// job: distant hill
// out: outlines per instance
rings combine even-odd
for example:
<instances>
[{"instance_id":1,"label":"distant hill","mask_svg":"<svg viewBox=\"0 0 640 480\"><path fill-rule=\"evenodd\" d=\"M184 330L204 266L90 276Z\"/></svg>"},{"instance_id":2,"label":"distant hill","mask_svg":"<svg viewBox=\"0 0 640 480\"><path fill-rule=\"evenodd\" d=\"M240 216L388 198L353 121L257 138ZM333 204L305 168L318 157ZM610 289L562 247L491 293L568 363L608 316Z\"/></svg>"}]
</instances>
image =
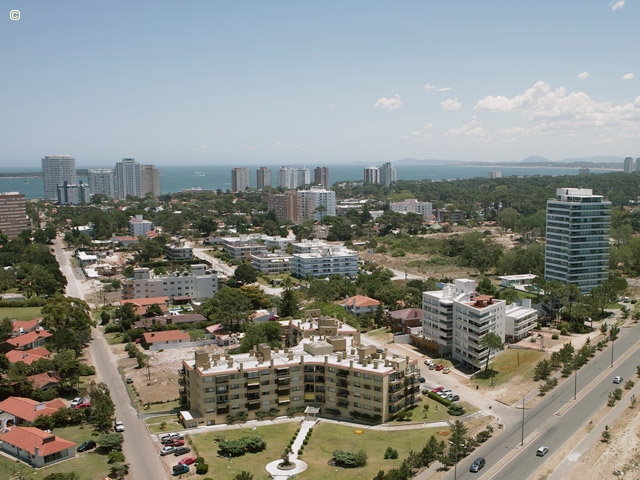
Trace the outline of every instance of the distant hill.
<instances>
[{"instance_id":1,"label":"distant hill","mask_svg":"<svg viewBox=\"0 0 640 480\"><path fill-rule=\"evenodd\" d=\"M545 157L533 155L518 161L504 162L466 161L447 159L426 159L404 158L391 163L395 165L446 165L459 164L460 166L469 165L479 166L484 165L499 167L500 166L521 166L523 165L530 166L579 167L594 168L621 168L623 163L623 158L614 156L599 156L580 158L572 158L556 161L551 160Z\"/></svg>"},{"instance_id":2,"label":"distant hill","mask_svg":"<svg viewBox=\"0 0 640 480\"><path fill-rule=\"evenodd\" d=\"M470 162L463 162L458 160L444 159L422 159L408 158L404 158L392 163L395 165L451 165L452 163L456 163L465 164Z\"/></svg>"}]
</instances>

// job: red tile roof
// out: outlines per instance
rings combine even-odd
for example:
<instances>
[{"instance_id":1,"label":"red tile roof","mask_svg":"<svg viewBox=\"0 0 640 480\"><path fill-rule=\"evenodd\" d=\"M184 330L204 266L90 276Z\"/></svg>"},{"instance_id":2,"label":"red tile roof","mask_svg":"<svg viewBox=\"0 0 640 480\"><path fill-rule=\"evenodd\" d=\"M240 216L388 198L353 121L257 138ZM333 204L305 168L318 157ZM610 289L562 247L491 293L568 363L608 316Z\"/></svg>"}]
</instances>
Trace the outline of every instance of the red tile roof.
<instances>
[{"instance_id":1,"label":"red tile roof","mask_svg":"<svg viewBox=\"0 0 640 480\"><path fill-rule=\"evenodd\" d=\"M40 329L35 331L26 333L22 335L8 339L6 342L16 348L20 348L38 341L48 338L52 336L52 334L44 330Z\"/></svg>"},{"instance_id":2,"label":"red tile roof","mask_svg":"<svg viewBox=\"0 0 640 480\"><path fill-rule=\"evenodd\" d=\"M33 382L33 388L43 388L47 386L55 385L59 383L61 379L55 373L45 372L39 374L28 376L26 380Z\"/></svg>"},{"instance_id":3,"label":"red tile roof","mask_svg":"<svg viewBox=\"0 0 640 480\"><path fill-rule=\"evenodd\" d=\"M360 295L356 295L345 300L344 305L349 306L347 307L353 308L355 302L355 307L368 307L379 306L380 302L372 298L366 296Z\"/></svg>"},{"instance_id":4,"label":"red tile roof","mask_svg":"<svg viewBox=\"0 0 640 480\"><path fill-rule=\"evenodd\" d=\"M156 304L161 306L167 304L169 300L169 296L160 296L162 297L139 298L130 299L126 300L120 300L120 304L123 305L127 303L131 303L137 306L150 306Z\"/></svg>"},{"instance_id":5,"label":"red tile roof","mask_svg":"<svg viewBox=\"0 0 640 480\"><path fill-rule=\"evenodd\" d=\"M65 403L59 399L55 399L48 402L39 402L28 398L18 397L9 397L0 403L0 410L1 410L23 420L31 422L41 415L49 415L60 409L67 408Z\"/></svg>"},{"instance_id":6,"label":"red tile roof","mask_svg":"<svg viewBox=\"0 0 640 480\"><path fill-rule=\"evenodd\" d=\"M185 341L189 341L190 337L188 333L177 330L168 330L170 331L148 332L144 333L144 343L151 344L158 342L166 342Z\"/></svg>"},{"instance_id":7,"label":"red tile roof","mask_svg":"<svg viewBox=\"0 0 640 480\"><path fill-rule=\"evenodd\" d=\"M42 321L42 318L37 318L32 320L15 320L12 322L13 328L13 333L18 333L21 327L25 333L34 330L37 325Z\"/></svg>"},{"instance_id":8,"label":"red tile roof","mask_svg":"<svg viewBox=\"0 0 640 480\"><path fill-rule=\"evenodd\" d=\"M48 455L56 453L76 446L76 444L57 436L34 427L16 427L11 430L0 437L2 441L29 452L32 455L36 455L36 448L38 448L38 456L42 457Z\"/></svg>"},{"instance_id":9,"label":"red tile roof","mask_svg":"<svg viewBox=\"0 0 640 480\"><path fill-rule=\"evenodd\" d=\"M408 308L399 310L393 311L388 314L393 318L398 320L402 320L421 319L422 317L422 309L416 308Z\"/></svg>"},{"instance_id":10,"label":"red tile roof","mask_svg":"<svg viewBox=\"0 0 640 480\"><path fill-rule=\"evenodd\" d=\"M50 352L44 347L38 347L38 348L26 350L11 350L5 354L10 363L13 364L21 361L29 365L37 360L41 358L49 358Z\"/></svg>"}]
</instances>

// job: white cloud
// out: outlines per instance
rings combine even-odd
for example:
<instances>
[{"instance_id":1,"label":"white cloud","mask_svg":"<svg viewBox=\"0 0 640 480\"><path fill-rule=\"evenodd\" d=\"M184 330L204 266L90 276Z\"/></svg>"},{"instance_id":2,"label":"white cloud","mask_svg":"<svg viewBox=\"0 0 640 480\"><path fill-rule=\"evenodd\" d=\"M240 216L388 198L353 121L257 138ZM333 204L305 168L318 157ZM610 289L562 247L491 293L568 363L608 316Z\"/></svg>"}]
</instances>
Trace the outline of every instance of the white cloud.
<instances>
[{"instance_id":1,"label":"white cloud","mask_svg":"<svg viewBox=\"0 0 640 480\"><path fill-rule=\"evenodd\" d=\"M467 137L465 138L481 141L491 141L492 137L491 132L484 128L480 122L474 118L472 121L457 129L450 129L445 134L446 136L455 137Z\"/></svg>"},{"instance_id":2,"label":"white cloud","mask_svg":"<svg viewBox=\"0 0 640 480\"><path fill-rule=\"evenodd\" d=\"M630 80L634 78L635 76L635 74L633 73L626 73L628 74L624 74L621 78L623 80Z\"/></svg>"},{"instance_id":3,"label":"white cloud","mask_svg":"<svg viewBox=\"0 0 640 480\"><path fill-rule=\"evenodd\" d=\"M208 150L208 146L204 144L203 144L196 146L192 149L195 151L204 151Z\"/></svg>"},{"instance_id":4,"label":"white cloud","mask_svg":"<svg viewBox=\"0 0 640 480\"><path fill-rule=\"evenodd\" d=\"M582 80L585 79L587 79L590 75L587 71L579 73L577 77Z\"/></svg>"},{"instance_id":5,"label":"white cloud","mask_svg":"<svg viewBox=\"0 0 640 480\"><path fill-rule=\"evenodd\" d=\"M441 87L439 88L429 83L426 83L423 87L424 90L427 91L446 92L450 91L452 87Z\"/></svg>"},{"instance_id":6,"label":"white cloud","mask_svg":"<svg viewBox=\"0 0 640 480\"><path fill-rule=\"evenodd\" d=\"M462 106L461 102L456 98L449 98L441 102L441 106L446 110L453 111L461 110Z\"/></svg>"},{"instance_id":7,"label":"white cloud","mask_svg":"<svg viewBox=\"0 0 640 480\"><path fill-rule=\"evenodd\" d=\"M429 141L433 136L432 132L434 128L433 124L428 123L421 129L413 131L410 135L403 135L401 138L405 140L414 141Z\"/></svg>"},{"instance_id":8,"label":"white cloud","mask_svg":"<svg viewBox=\"0 0 640 480\"><path fill-rule=\"evenodd\" d=\"M332 104L328 106L329 110L334 110L337 106L337 104Z\"/></svg>"},{"instance_id":9,"label":"white cloud","mask_svg":"<svg viewBox=\"0 0 640 480\"><path fill-rule=\"evenodd\" d=\"M284 145L283 142L279 141L273 143L269 148L273 150L281 149Z\"/></svg>"},{"instance_id":10,"label":"white cloud","mask_svg":"<svg viewBox=\"0 0 640 480\"><path fill-rule=\"evenodd\" d=\"M392 98L381 97L374 105L373 108L380 108L387 111L391 111L402 107L403 102L400 96L397 94Z\"/></svg>"},{"instance_id":11,"label":"white cloud","mask_svg":"<svg viewBox=\"0 0 640 480\"><path fill-rule=\"evenodd\" d=\"M613 12L624 7L625 5L625 0L615 0L610 2L610 6Z\"/></svg>"}]
</instances>

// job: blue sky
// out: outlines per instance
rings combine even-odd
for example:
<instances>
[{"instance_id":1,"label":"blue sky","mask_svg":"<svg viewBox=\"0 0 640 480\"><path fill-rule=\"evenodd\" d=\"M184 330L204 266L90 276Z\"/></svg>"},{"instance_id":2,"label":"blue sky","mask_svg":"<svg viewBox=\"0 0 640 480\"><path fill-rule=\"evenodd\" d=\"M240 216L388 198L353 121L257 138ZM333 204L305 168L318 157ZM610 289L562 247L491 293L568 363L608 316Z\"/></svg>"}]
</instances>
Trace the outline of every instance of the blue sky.
<instances>
[{"instance_id":1,"label":"blue sky","mask_svg":"<svg viewBox=\"0 0 640 480\"><path fill-rule=\"evenodd\" d=\"M405 157L500 163L539 154L553 160L600 155L640 157L640 52L638 36L640 8L638 0L434 1L215 1L83 1L5 0L0 13L0 92L0 166L37 166L42 155L73 154L79 166L110 166L123 157L133 156L145 164L318 164L395 161ZM10 10L20 10L20 20L11 21Z\"/></svg>"}]
</instances>

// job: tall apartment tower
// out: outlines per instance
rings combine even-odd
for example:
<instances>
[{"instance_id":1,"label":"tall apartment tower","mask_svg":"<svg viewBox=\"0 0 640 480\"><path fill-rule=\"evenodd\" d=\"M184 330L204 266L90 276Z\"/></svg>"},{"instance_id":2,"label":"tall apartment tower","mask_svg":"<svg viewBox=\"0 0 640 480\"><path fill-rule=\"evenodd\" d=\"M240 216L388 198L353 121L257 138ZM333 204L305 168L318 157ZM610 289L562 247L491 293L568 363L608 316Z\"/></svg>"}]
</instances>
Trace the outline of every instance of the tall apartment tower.
<instances>
[{"instance_id":1,"label":"tall apartment tower","mask_svg":"<svg viewBox=\"0 0 640 480\"><path fill-rule=\"evenodd\" d=\"M632 173L634 170L634 161L632 157L626 157L624 160L624 172L627 173Z\"/></svg>"},{"instance_id":2,"label":"tall apartment tower","mask_svg":"<svg viewBox=\"0 0 640 480\"><path fill-rule=\"evenodd\" d=\"M300 210L300 221L306 221L308 220L321 221L327 216L336 216L336 201L335 192L319 186L315 186L307 190L302 190L298 191Z\"/></svg>"},{"instance_id":3,"label":"tall apartment tower","mask_svg":"<svg viewBox=\"0 0 640 480\"><path fill-rule=\"evenodd\" d=\"M296 169L295 176L295 188L308 186L311 183L310 178L310 173L309 169L305 167L301 167Z\"/></svg>"},{"instance_id":4,"label":"tall apartment tower","mask_svg":"<svg viewBox=\"0 0 640 480\"><path fill-rule=\"evenodd\" d=\"M271 170L266 167L261 167L256 171L257 177L257 189L262 190L266 188L271 188L272 184L272 177Z\"/></svg>"},{"instance_id":5,"label":"tall apartment tower","mask_svg":"<svg viewBox=\"0 0 640 480\"><path fill-rule=\"evenodd\" d=\"M115 175L113 169L103 168L98 169L88 169L88 182L91 195L102 194L110 198L115 198Z\"/></svg>"},{"instance_id":6,"label":"tall apartment tower","mask_svg":"<svg viewBox=\"0 0 640 480\"><path fill-rule=\"evenodd\" d=\"M564 284L574 284L584 293L588 293L593 288L603 283L608 277L610 242L611 202L605 200L602 196L593 194L591 189L577 188L557 188L555 198L547 201L546 218L545 280L557 281Z\"/></svg>"},{"instance_id":7,"label":"tall apartment tower","mask_svg":"<svg viewBox=\"0 0 640 480\"><path fill-rule=\"evenodd\" d=\"M282 194L268 194L267 199L268 211L274 211L275 214L279 222L289 222L298 223L300 220L300 198L297 191L293 189L291 189Z\"/></svg>"},{"instance_id":8,"label":"tall apartment tower","mask_svg":"<svg viewBox=\"0 0 640 480\"><path fill-rule=\"evenodd\" d=\"M0 193L0 232L4 233L10 241L14 239L24 230L32 230L31 222L26 213L26 204L25 195L17 192Z\"/></svg>"},{"instance_id":9,"label":"tall apartment tower","mask_svg":"<svg viewBox=\"0 0 640 480\"><path fill-rule=\"evenodd\" d=\"M134 158L123 158L121 162L117 163L115 169L117 199L125 200L128 196L141 197L142 188L141 183L141 165L136 162Z\"/></svg>"},{"instance_id":10,"label":"tall apartment tower","mask_svg":"<svg viewBox=\"0 0 640 480\"><path fill-rule=\"evenodd\" d=\"M397 174L396 169L390 162L386 162L381 166L379 170L380 174L380 184L387 187L396 182L397 178Z\"/></svg>"},{"instance_id":11,"label":"tall apartment tower","mask_svg":"<svg viewBox=\"0 0 640 480\"><path fill-rule=\"evenodd\" d=\"M250 173L248 168L244 167L237 167L232 170L232 175L231 182L232 186L231 191L236 192L242 192L249 188L250 188Z\"/></svg>"},{"instance_id":12,"label":"tall apartment tower","mask_svg":"<svg viewBox=\"0 0 640 480\"><path fill-rule=\"evenodd\" d=\"M143 198L146 194L151 193L155 198L161 194L160 187L160 171L153 165L141 165L140 169L141 177L141 195Z\"/></svg>"},{"instance_id":13,"label":"tall apartment tower","mask_svg":"<svg viewBox=\"0 0 640 480\"><path fill-rule=\"evenodd\" d=\"M297 187L296 182L296 178L295 171L292 167L288 166L282 166L278 172L278 186L283 187L289 189L294 189Z\"/></svg>"},{"instance_id":14,"label":"tall apartment tower","mask_svg":"<svg viewBox=\"0 0 640 480\"><path fill-rule=\"evenodd\" d=\"M640 157L638 158L636 158L635 165L635 169L636 171L640 171Z\"/></svg>"},{"instance_id":15,"label":"tall apartment tower","mask_svg":"<svg viewBox=\"0 0 640 480\"><path fill-rule=\"evenodd\" d=\"M316 167L314 170L314 184L322 186L327 190L330 188L329 173L329 169L326 167Z\"/></svg>"},{"instance_id":16,"label":"tall apartment tower","mask_svg":"<svg viewBox=\"0 0 640 480\"><path fill-rule=\"evenodd\" d=\"M371 165L364 169L364 183L376 184L380 184L380 170L376 167Z\"/></svg>"},{"instance_id":17,"label":"tall apartment tower","mask_svg":"<svg viewBox=\"0 0 640 480\"><path fill-rule=\"evenodd\" d=\"M58 196L58 185L63 185L65 181L72 185L77 183L75 159L68 155L59 155L57 156L46 156L42 158L42 167L44 191L44 200L50 202L57 202Z\"/></svg>"}]
</instances>

